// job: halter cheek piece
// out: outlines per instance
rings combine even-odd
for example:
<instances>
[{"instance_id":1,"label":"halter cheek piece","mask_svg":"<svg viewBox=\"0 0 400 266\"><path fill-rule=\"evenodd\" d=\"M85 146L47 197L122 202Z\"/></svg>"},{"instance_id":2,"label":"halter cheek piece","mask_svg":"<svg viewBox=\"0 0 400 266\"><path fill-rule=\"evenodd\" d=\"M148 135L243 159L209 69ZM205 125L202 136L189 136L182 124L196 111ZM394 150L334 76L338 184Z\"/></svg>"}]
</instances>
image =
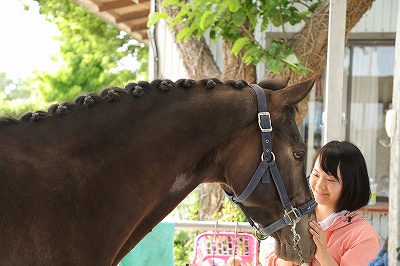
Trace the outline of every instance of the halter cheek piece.
<instances>
[{"instance_id":1,"label":"halter cheek piece","mask_svg":"<svg viewBox=\"0 0 400 266\"><path fill-rule=\"evenodd\" d=\"M225 195L242 210L252 227L256 229L258 234L257 237L263 239L287 225L292 225L300 221L301 217L315 209L316 203L314 199L311 200L298 208L293 207L290 202L283 182L275 161L275 156L272 152L271 134L272 130L270 114L267 110L266 97L262 88L256 84L250 84L256 93L258 101L258 121L261 132L263 148L263 152L261 156L261 160L253 176L244 190L239 196L231 195L224 190ZM246 214L243 203L251 194L261 180L261 183L270 183L271 175L275 184L283 206L284 214L282 218L268 226L262 228L256 225L252 218ZM264 237L260 237L260 235L264 235Z\"/></svg>"}]
</instances>

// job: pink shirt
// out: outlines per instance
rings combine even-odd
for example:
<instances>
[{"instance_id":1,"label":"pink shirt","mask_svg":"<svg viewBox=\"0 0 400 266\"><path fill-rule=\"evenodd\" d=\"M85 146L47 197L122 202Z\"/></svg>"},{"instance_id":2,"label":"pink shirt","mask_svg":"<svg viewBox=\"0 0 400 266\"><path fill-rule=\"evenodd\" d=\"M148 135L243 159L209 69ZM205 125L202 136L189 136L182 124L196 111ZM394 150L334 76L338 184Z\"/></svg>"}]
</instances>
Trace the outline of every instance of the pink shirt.
<instances>
[{"instance_id":1,"label":"pink shirt","mask_svg":"<svg viewBox=\"0 0 400 266\"><path fill-rule=\"evenodd\" d=\"M368 265L370 261L376 257L380 248L380 241L379 236L373 227L366 221L364 217L356 212L348 212L344 215L338 216L329 227L324 230L327 238L327 245L328 253L331 255L338 265L343 266L351 265L352 266L364 266ZM262 265L274 266L279 259L273 251L265 252L265 264ZM314 266L319 266L320 264L315 258L308 264Z\"/></svg>"}]
</instances>

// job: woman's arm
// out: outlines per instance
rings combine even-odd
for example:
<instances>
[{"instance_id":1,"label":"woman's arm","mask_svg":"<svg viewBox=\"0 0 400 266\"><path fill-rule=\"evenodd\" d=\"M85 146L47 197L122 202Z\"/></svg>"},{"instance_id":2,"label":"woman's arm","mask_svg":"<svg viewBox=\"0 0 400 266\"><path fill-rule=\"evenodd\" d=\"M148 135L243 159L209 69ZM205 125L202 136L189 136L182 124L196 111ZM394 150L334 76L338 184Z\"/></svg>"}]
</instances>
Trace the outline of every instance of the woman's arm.
<instances>
[{"instance_id":1,"label":"woman's arm","mask_svg":"<svg viewBox=\"0 0 400 266\"><path fill-rule=\"evenodd\" d=\"M376 232L372 227L368 225L368 227L364 227L362 230L358 230L353 232L356 236L358 241L351 246L345 253L341 258L341 264L346 265L368 265L370 261L374 259L378 253L380 248L381 249L379 236Z\"/></svg>"}]
</instances>

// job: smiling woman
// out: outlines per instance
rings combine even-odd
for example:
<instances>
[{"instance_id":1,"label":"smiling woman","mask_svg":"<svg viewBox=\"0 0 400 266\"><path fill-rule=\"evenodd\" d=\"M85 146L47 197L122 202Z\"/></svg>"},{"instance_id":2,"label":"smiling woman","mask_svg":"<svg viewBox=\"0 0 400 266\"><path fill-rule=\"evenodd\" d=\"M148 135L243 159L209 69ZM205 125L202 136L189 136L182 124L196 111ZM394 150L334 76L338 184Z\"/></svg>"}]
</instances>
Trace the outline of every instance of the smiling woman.
<instances>
[{"instance_id":1,"label":"smiling woman","mask_svg":"<svg viewBox=\"0 0 400 266\"><path fill-rule=\"evenodd\" d=\"M57 63L50 58L58 52L60 44L54 38L58 33L57 26L45 20L44 16L39 13L39 7L36 1L29 0L24 0L23 2L17 1L0 1L0 34L1 38L0 45L0 72L6 72L7 78L15 80L19 78L30 76L34 70L44 70L48 72L52 72L58 69ZM28 10L24 10L24 6L29 6Z\"/></svg>"},{"instance_id":2,"label":"smiling woman","mask_svg":"<svg viewBox=\"0 0 400 266\"><path fill-rule=\"evenodd\" d=\"M331 141L325 145L314 155L313 168L309 181L311 189L317 203L316 212L317 221L310 222L310 232L317 247L316 253L310 265L316 266L321 265L367 265L378 253L380 246L380 242L378 234L362 215L358 214L357 210L368 204L370 193L369 177L364 157L360 150L352 143L348 141ZM261 253L260 260L267 265L293 265L293 263L281 260L271 251L272 240L261 243Z\"/></svg>"},{"instance_id":3,"label":"smiling woman","mask_svg":"<svg viewBox=\"0 0 400 266\"><path fill-rule=\"evenodd\" d=\"M312 191L314 196L316 200L319 204L324 205L328 216L335 211L337 202L338 202L342 189L342 180L340 172L338 170L337 179L333 174L328 174L322 170L320 160L316 160L312 173L309 180Z\"/></svg>"}]
</instances>

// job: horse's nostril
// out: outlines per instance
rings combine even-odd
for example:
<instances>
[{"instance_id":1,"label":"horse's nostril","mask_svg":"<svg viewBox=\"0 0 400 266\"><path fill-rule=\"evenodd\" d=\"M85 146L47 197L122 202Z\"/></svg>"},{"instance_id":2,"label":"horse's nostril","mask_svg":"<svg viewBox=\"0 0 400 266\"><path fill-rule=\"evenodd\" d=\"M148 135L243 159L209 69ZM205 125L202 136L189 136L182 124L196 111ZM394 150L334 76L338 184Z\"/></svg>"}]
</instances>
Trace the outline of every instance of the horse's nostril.
<instances>
[{"instance_id":1,"label":"horse's nostril","mask_svg":"<svg viewBox=\"0 0 400 266\"><path fill-rule=\"evenodd\" d=\"M296 160L303 160L304 156L305 156L305 152L301 151L295 151L294 150L293 155Z\"/></svg>"}]
</instances>

